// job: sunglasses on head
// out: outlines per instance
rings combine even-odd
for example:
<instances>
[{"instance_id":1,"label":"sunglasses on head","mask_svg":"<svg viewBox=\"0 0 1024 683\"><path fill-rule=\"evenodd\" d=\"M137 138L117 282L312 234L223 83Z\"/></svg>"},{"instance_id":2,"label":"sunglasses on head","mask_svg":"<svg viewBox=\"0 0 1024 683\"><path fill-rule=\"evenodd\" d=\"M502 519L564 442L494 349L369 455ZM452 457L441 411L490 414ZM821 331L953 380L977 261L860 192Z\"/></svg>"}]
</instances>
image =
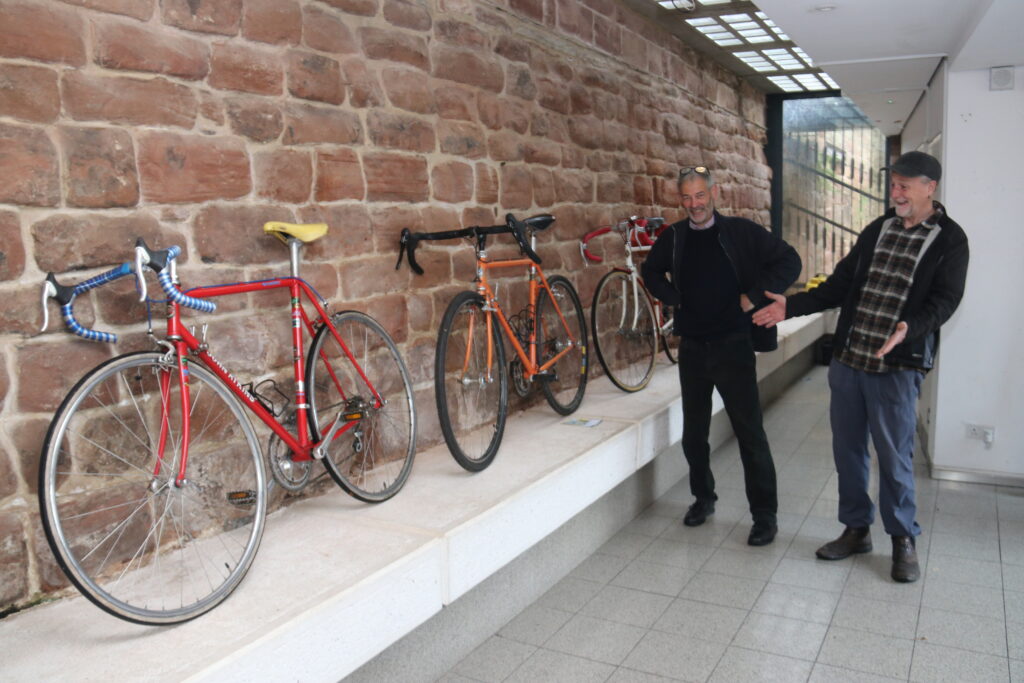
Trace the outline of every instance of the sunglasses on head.
<instances>
[{"instance_id":1,"label":"sunglasses on head","mask_svg":"<svg viewBox=\"0 0 1024 683\"><path fill-rule=\"evenodd\" d=\"M694 173L702 176L706 178L710 177L710 170L705 166L691 166L680 169L678 176L680 180Z\"/></svg>"}]
</instances>

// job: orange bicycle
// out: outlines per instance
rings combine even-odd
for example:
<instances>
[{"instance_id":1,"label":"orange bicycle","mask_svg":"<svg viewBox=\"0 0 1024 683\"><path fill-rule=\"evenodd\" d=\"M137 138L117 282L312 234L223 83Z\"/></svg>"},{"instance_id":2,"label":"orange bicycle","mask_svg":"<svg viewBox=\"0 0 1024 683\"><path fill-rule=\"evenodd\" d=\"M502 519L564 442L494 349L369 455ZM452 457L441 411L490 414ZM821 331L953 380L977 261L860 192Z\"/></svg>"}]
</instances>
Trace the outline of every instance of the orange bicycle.
<instances>
[{"instance_id":1,"label":"orange bicycle","mask_svg":"<svg viewBox=\"0 0 1024 683\"><path fill-rule=\"evenodd\" d=\"M582 306L574 286L562 275L547 279L540 268L541 258L535 253L536 233L550 226L555 217L541 214L521 221L509 213L503 225L430 233L402 231L398 267L405 252L415 273L424 273L414 258L419 241L464 238L475 240L476 262L476 290L458 293L449 304L442 321L435 355L435 394L443 436L455 460L468 471L480 471L490 465L500 445L507 417L509 374L516 393L525 397L537 381L550 405L558 414L569 415L579 407L584 394L588 371L587 332ZM527 267L528 273L528 301L526 308L511 317L505 314L486 275L495 268ZM491 260L486 253L487 235L513 234L526 258ZM516 357L506 365L506 354L499 330L503 331Z\"/></svg>"}]
</instances>

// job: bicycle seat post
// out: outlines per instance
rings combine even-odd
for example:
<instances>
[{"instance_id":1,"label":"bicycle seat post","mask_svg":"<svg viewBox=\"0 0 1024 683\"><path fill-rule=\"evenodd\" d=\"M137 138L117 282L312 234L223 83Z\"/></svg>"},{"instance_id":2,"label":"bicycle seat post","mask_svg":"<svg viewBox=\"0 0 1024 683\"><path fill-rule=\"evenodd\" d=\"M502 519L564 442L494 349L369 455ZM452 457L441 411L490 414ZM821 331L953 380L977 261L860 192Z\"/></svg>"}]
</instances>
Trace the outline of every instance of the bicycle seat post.
<instances>
[{"instance_id":1,"label":"bicycle seat post","mask_svg":"<svg viewBox=\"0 0 1024 683\"><path fill-rule=\"evenodd\" d=\"M299 253L302 245L302 241L291 236L288 241L290 260L291 276L295 278L299 278Z\"/></svg>"}]
</instances>

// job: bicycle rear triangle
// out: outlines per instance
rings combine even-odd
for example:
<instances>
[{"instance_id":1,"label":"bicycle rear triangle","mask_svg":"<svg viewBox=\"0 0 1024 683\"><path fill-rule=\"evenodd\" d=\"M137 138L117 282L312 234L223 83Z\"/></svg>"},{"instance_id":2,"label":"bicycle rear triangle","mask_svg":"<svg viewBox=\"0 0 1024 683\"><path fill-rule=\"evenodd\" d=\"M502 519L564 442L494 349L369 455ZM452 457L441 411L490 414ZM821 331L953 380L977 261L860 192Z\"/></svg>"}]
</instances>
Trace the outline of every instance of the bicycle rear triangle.
<instances>
[{"instance_id":1,"label":"bicycle rear triangle","mask_svg":"<svg viewBox=\"0 0 1024 683\"><path fill-rule=\"evenodd\" d=\"M264 529L271 480L266 476L262 448L248 415L255 414L272 432L267 450L275 483L292 492L308 483L311 464L320 459L333 479L354 497L375 502L395 495L408 477L415 448L415 418L410 377L390 336L370 317L354 311L330 314L325 303L299 275L300 245L324 235L327 226L271 223L264 228L289 246L292 275L280 279L207 286L181 292L175 267L178 247L153 252L140 239L134 260L73 287L61 287L50 273L43 293L59 299L66 325L79 336L96 341L115 341L117 336L84 328L73 315L75 297L123 276L134 275L143 300L146 296L144 265L156 272L168 306L166 338L149 332L158 350L116 356L86 374L67 395L51 422L41 457L39 485L42 522L50 546L67 577L93 603L120 618L142 624L171 624L194 618L216 607L238 586L255 557ZM243 386L211 352L203 333L201 339L181 323L180 306L212 312L214 297L283 288L290 291L295 384L292 398L285 395L272 380ZM301 302L312 304L316 315L309 316ZM307 350L303 333L312 337Z\"/></svg>"},{"instance_id":2,"label":"bicycle rear triangle","mask_svg":"<svg viewBox=\"0 0 1024 683\"><path fill-rule=\"evenodd\" d=\"M584 395L588 370L587 331L580 300L572 284L561 275L546 279L535 250L537 232L548 228L555 219L549 215L535 216L522 221L509 214L502 225L429 233L413 233L406 229L401 234L398 268L405 253L414 272L423 273L414 256L420 240L472 239L476 255L476 290L458 293L447 306L439 332L435 357L435 396L443 438L456 461L467 470L478 471L487 467L498 453L507 417L509 383L523 397L538 383L549 405L563 416L577 410ZM487 278L489 271L501 268L523 268L527 270L528 300L526 308L512 316L507 315ZM485 248L488 235L512 234L525 258L490 259ZM508 359L503 336L512 351Z\"/></svg>"}]
</instances>

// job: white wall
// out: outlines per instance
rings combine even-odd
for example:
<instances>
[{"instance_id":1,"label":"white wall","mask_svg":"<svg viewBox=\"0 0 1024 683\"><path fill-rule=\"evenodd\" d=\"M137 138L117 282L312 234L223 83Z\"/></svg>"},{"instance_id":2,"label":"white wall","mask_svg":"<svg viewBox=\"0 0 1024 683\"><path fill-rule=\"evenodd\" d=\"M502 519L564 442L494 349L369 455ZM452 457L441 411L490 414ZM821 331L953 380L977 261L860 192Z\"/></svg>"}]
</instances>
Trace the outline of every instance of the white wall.
<instances>
[{"instance_id":1,"label":"white wall","mask_svg":"<svg viewBox=\"0 0 1024 683\"><path fill-rule=\"evenodd\" d=\"M1015 90L989 91L989 70L950 72L947 79L943 171L943 200L950 216L964 228L970 239L971 257L965 296L958 311L942 329L931 455L936 475L982 481L1008 476L1024 483L1024 296L1024 131L1024 68L1017 66ZM965 438L965 426L969 423L994 425L997 437L989 449L982 441Z\"/></svg>"}]
</instances>

